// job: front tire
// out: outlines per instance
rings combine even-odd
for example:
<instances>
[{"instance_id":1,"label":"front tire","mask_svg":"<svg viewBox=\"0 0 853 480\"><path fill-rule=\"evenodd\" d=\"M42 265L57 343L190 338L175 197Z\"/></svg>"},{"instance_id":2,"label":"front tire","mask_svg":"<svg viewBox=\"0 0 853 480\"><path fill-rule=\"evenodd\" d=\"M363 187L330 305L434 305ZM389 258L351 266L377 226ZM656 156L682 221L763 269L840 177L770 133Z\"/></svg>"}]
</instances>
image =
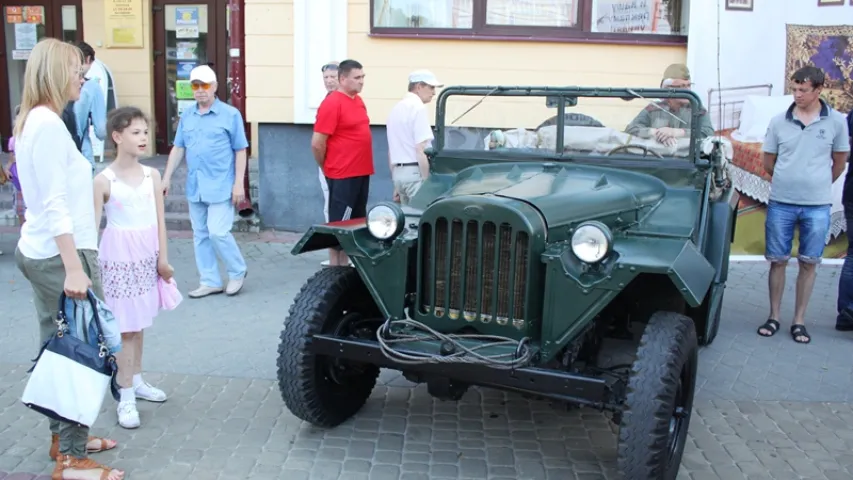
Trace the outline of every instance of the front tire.
<instances>
[{"instance_id":1,"label":"front tire","mask_svg":"<svg viewBox=\"0 0 853 480\"><path fill-rule=\"evenodd\" d=\"M286 407L298 418L320 427L335 427L353 416L362 408L375 386L379 371L377 366L343 361L311 353L311 344L314 334L328 334L342 337L355 336L359 325L380 318L379 312L371 296L356 270L351 267L329 267L321 270L309 278L295 298L280 336L277 361L279 390ZM370 332L370 328L361 329Z\"/></svg>"},{"instance_id":2,"label":"front tire","mask_svg":"<svg viewBox=\"0 0 853 480\"><path fill-rule=\"evenodd\" d=\"M698 361L698 350L697 337L693 321L688 317L674 312L657 312L650 318L637 351L637 357L632 366L618 439L618 468L624 478L635 480L672 480L676 478L683 453L692 412Z\"/></svg>"}]
</instances>

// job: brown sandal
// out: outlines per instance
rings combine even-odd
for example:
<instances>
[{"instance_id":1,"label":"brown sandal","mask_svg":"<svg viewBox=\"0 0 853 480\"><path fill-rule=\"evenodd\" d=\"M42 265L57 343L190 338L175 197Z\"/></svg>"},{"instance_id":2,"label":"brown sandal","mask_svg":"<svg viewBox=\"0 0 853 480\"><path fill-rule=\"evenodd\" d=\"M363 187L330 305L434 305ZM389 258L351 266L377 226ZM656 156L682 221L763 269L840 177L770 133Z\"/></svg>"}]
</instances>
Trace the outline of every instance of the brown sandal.
<instances>
[{"instance_id":1,"label":"brown sandal","mask_svg":"<svg viewBox=\"0 0 853 480\"><path fill-rule=\"evenodd\" d=\"M123 476L124 472L120 470L111 468L97 463L89 458L82 459L67 455L60 455L56 461L56 465L52 473L51 480L63 480L63 472L67 469L90 470L100 469L102 472L99 478L101 480L107 480L113 471L119 472Z\"/></svg>"},{"instance_id":2,"label":"brown sandal","mask_svg":"<svg viewBox=\"0 0 853 480\"><path fill-rule=\"evenodd\" d=\"M87 447L87 453L92 454L110 450L116 447L117 445L110 446L106 439L93 436L89 436L87 440L87 444L95 441L99 441L100 447L92 449ZM56 434L51 434L51 446L49 452L50 459L54 461L59 454L59 436Z\"/></svg>"}]
</instances>

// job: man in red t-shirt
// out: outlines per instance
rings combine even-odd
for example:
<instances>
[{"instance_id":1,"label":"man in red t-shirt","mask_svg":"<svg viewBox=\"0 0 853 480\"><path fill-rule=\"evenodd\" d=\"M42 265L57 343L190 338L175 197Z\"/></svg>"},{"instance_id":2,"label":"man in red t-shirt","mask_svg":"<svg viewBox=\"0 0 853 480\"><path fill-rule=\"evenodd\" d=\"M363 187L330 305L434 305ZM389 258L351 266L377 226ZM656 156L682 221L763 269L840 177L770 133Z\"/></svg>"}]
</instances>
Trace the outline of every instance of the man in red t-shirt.
<instances>
[{"instance_id":1,"label":"man in red t-shirt","mask_svg":"<svg viewBox=\"0 0 853 480\"><path fill-rule=\"evenodd\" d=\"M334 222L366 217L366 211L369 189L370 176L374 174L372 138L366 107L359 94L363 88L364 78L363 66L355 60L345 60L338 65L339 87L323 100L318 110L312 138L312 151L316 161L322 169L327 181L329 193L329 222ZM330 250L330 266L347 265L349 260L346 254L338 248Z\"/></svg>"}]
</instances>

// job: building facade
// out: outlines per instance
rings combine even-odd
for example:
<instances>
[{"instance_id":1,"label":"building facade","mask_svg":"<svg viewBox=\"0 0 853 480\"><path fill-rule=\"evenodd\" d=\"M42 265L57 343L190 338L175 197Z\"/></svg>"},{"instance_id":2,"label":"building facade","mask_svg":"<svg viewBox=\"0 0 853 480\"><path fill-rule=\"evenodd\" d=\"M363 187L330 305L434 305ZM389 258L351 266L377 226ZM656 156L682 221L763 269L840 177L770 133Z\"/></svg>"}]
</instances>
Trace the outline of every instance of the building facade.
<instances>
[{"instance_id":1,"label":"building facade","mask_svg":"<svg viewBox=\"0 0 853 480\"><path fill-rule=\"evenodd\" d=\"M120 105L134 105L140 107L153 121L151 135L152 153L168 153L180 112L193 98L187 79L190 69L197 64L212 64L219 77L218 96L226 101L230 98L229 67L229 8L227 0L209 0L205 2L181 0L39 0L34 2L1 0L4 17L4 33L0 49L6 56L0 64L0 83L0 90L0 134L5 140L11 133L14 108L20 103L22 81L29 50L43 37L53 37L68 41L84 40L95 49L97 58L109 68Z\"/></svg>"},{"instance_id":2,"label":"building facade","mask_svg":"<svg viewBox=\"0 0 853 480\"><path fill-rule=\"evenodd\" d=\"M320 68L331 60L356 59L365 66L366 80L362 94L372 123L376 172L371 185L371 202L392 197L384 124L391 107L405 94L408 74L415 69L430 69L446 85L514 85L659 86L666 66L686 61L689 0L351 0L246 0L247 117L257 125L260 174L260 213L266 226L298 231L323 220L323 199L309 142L317 109L325 94ZM544 106L504 106L496 123L497 109L479 107L459 122L468 127L536 126L542 119ZM626 123L643 105L638 103L631 111L623 110L618 114ZM591 112L606 118L614 116L604 106Z\"/></svg>"},{"instance_id":3,"label":"building facade","mask_svg":"<svg viewBox=\"0 0 853 480\"><path fill-rule=\"evenodd\" d=\"M317 108L325 95L320 70L325 63L351 58L364 64L367 75L363 95L373 127L376 169L370 200L391 198L384 126L390 108L404 95L409 71L429 68L447 85L543 85L658 86L667 64L686 61L691 0L244 0L244 89L246 120L251 123L252 154L258 158L260 170L259 212L265 226L288 230L302 230L322 219L322 196L309 143ZM31 3L0 0L5 14L0 83L0 136L10 136L15 105L20 101L20 87L28 51L41 37L50 36L70 41L86 40L112 73L119 104L140 106L152 118L151 153L168 153L181 110L193 101L187 78L192 66L211 63L219 76L219 99L230 100L230 57L229 32L229 1L221 0L39 0ZM532 127L551 112L543 106L508 105L479 107L459 121L466 127ZM608 121L626 122L642 105L638 102L629 109L595 108L583 112ZM448 113L460 113L468 107L462 105Z\"/></svg>"}]
</instances>

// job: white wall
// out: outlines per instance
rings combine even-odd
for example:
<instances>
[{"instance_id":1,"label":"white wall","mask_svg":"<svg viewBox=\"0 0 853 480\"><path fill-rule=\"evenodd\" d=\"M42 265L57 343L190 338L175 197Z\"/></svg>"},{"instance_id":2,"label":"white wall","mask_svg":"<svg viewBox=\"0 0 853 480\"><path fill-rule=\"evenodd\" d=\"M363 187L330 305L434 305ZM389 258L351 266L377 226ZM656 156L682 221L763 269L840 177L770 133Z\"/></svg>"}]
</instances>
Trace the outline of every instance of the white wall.
<instances>
[{"instance_id":1,"label":"white wall","mask_svg":"<svg viewBox=\"0 0 853 480\"><path fill-rule=\"evenodd\" d=\"M294 38L293 42L294 54L294 123L314 124L316 112L326 93L322 78L321 67L331 61L341 61L346 59L347 51L347 33L348 5L347 0L294 0Z\"/></svg>"},{"instance_id":2,"label":"white wall","mask_svg":"<svg viewBox=\"0 0 853 480\"><path fill-rule=\"evenodd\" d=\"M724 9L725 0L704 0L691 2L687 61L693 77L694 89L702 98L704 103L708 102L708 89L718 87L717 57L718 53L718 17L719 21L719 85L723 88L771 83L773 87L773 95L784 95L786 44L786 24L815 25L832 25L853 24L853 5L817 7L817 2L802 0L755 0L753 12L739 11L729 11Z\"/></svg>"}]
</instances>

